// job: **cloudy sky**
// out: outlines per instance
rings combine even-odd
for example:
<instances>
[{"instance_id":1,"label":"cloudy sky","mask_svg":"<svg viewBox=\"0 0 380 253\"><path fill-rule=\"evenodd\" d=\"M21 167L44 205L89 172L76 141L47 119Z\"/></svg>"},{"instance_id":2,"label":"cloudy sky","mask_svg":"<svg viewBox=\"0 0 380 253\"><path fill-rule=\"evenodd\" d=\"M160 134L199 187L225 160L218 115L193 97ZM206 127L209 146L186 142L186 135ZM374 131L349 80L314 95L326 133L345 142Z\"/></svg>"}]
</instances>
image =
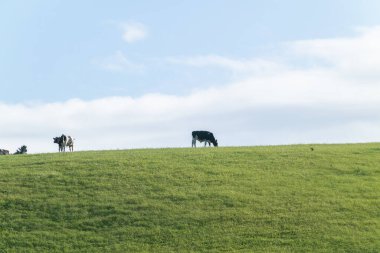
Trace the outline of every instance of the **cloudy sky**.
<instances>
[{"instance_id":1,"label":"cloudy sky","mask_svg":"<svg viewBox=\"0 0 380 253\"><path fill-rule=\"evenodd\" d=\"M0 8L0 147L13 152L22 145L27 145L30 153L54 152L58 149L51 139L64 133L75 137L76 150L86 150L191 146L191 130L211 130L221 146L268 145L302 143L380 142L380 14L380 0L323 0L317 1L283 0L191 0L129 1L117 0L103 1L81 0L1 0Z\"/></svg>"}]
</instances>

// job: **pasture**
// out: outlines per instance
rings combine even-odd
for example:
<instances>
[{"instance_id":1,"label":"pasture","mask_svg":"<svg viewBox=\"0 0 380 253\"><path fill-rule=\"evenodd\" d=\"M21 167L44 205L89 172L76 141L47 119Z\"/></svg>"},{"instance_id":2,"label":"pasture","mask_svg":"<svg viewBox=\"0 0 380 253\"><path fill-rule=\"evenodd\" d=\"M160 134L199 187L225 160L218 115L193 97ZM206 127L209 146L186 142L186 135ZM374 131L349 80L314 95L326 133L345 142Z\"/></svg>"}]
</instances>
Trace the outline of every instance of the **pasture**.
<instances>
[{"instance_id":1,"label":"pasture","mask_svg":"<svg viewBox=\"0 0 380 253\"><path fill-rule=\"evenodd\" d=\"M0 252L380 252L380 143L366 144L330 145L313 145L314 151L307 145L256 147L156 149L62 153L12 156L0 156Z\"/></svg>"}]
</instances>

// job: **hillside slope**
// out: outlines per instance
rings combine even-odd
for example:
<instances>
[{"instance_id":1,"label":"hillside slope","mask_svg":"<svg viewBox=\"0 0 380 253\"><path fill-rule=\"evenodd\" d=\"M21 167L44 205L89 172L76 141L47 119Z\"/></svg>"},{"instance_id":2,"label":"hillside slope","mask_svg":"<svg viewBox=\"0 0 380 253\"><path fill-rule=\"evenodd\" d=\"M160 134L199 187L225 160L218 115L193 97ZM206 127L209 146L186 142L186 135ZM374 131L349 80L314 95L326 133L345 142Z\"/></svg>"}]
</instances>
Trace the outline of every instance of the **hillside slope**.
<instances>
[{"instance_id":1,"label":"hillside slope","mask_svg":"<svg viewBox=\"0 0 380 253\"><path fill-rule=\"evenodd\" d=\"M307 145L255 147L178 149L157 149L114 151L80 152L74 153L7 156L0 156L0 252L61 252L65 251L86 252L181 252L186 251L203 252L207 251L300 252L380 252L380 144L369 144L335 145L314 145L314 151Z\"/></svg>"}]
</instances>

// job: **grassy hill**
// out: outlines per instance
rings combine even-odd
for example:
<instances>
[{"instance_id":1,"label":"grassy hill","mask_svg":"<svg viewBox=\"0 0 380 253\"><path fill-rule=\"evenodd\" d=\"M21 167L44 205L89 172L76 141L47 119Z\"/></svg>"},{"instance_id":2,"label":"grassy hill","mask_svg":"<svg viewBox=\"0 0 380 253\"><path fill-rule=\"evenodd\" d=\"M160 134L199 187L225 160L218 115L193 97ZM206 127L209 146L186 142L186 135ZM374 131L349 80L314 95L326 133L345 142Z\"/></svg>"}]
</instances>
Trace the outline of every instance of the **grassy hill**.
<instances>
[{"instance_id":1,"label":"grassy hill","mask_svg":"<svg viewBox=\"0 0 380 253\"><path fill-rule=\"evenodd\" d=\"M7 156L0 156L0 252L62 252L66 251L85 252L223 252L380 252L380 144L368 144L340 145L314 145L314 151L307 145L255 147L178 149L158 149Z\"/></svg>"}]
</instances>

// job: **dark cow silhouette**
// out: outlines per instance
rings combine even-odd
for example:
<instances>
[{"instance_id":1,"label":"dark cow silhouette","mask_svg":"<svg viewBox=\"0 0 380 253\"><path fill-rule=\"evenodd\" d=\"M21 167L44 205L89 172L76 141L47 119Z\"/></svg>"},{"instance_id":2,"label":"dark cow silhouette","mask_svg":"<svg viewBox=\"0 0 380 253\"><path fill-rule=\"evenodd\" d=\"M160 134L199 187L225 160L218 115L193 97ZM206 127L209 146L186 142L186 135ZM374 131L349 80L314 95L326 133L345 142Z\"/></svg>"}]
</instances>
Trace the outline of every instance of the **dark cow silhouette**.
<instances>
[{"instance_id":1,"label":"dark cow silhouette","mask_svg":"<svg viewBox=\"0 0 380 253\"><path fill-rule=\"evenodd\" d=\"M25 145L21 146L14 154L16 155L23 154L27 154L27 146Z\"/></svg>"},{"instance_id":2,"label":"dark cow silhouette","mask_svg":"<svg viewBox=\"0 0 380 253\"><path fill-rule=\"evenodd\" d=\"M0 150L0 155L9 155L9 150L1 149Z\"/></svg>"},{"instance_id":3,"label":"dark cow silhouette","mask_svg":"<svg viewBox=\"0 0 380 253\"><path fill-rule=\"evenodd\" d=\"M54 137L53 139L55 144L56 143L57 143L59 147L59 152L64 152L65 150L65 149L67 138L63 133L60 137Z\"/></svg>"},{"instance_id":4,"label":"dark cow silhouette","mask_svg":"<svg viewBox=\"0 0 380 253\"><path fill-rule=\"evenodd\" d=\"M210 147L211 146L211 142L216 148L218 145L218 143L213 134L213 133L206 131L193 131L192 134L192 147L196 147L196 141L203 142L205 142L205 147L207 144L208 143Z\"/></svg>"},{"instance_id":5,"label":"dark cow silhouette","mask_svg":"<svg viewBox=\"0 0 380 253\"><path fill-rule=\"evenodd\" d=\"M74 144L74 140L71 136L67 136L63 134L59 137L53 137L54 143L57 143L59 147L59 152L65 152L65 147L68 146L70 151L71 151L72 153Z\"/></svg>"}]
</instances>

